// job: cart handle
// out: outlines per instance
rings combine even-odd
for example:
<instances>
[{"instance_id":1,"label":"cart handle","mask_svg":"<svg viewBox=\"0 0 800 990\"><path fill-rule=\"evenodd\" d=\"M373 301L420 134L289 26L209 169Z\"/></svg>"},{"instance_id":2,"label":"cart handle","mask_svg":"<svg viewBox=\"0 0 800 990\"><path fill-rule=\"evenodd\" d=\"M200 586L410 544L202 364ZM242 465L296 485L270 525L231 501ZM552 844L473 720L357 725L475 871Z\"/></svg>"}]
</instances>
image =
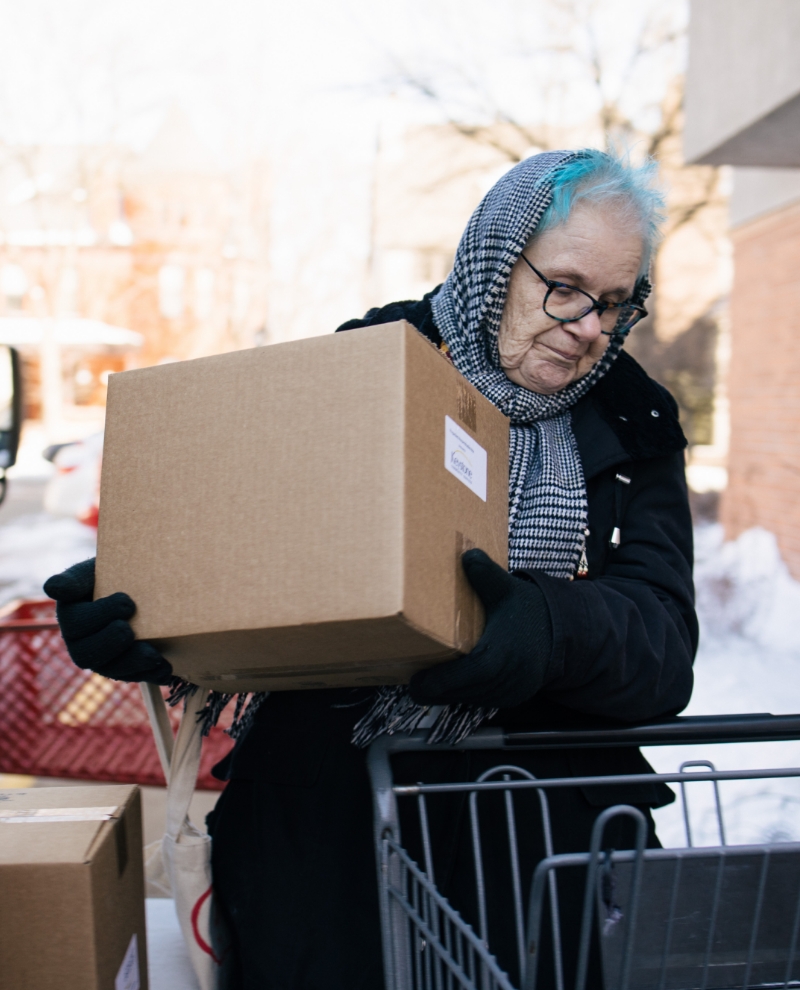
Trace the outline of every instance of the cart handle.
<instances>
[{"instance_id":1,"label":"cart handle","mask_svg":"<svg viewBox=\"0 0 800 990\"><path fill-rule=\"evenodd\" d=\"M753 742L800 739L800 714L774 716L767 713L703 716L675 716L642 724L573 730L550 730L534 732L511 732L503 734L506 747L532 749L637 746L657 746L683 744Z\"/></svg>"},{"instance_id":2,"label":"cart handle","mask_svg":"<svg viewBox=\"0 0 800 990\"><path fill-rule=\"evenodd\" d=\"M489 727L478 730L457 744L427 744L430 729L379 737L372 745L371 751L387 755L404 751L467 750L483 750L504 749L512 750L601 748L775 741L800 739L800 714L774 715L767 713L701 716L675 716L633 725L622 724L575 730L550 730L523 732L504 732L500 727Z\"/></svg>"}]
</instances>

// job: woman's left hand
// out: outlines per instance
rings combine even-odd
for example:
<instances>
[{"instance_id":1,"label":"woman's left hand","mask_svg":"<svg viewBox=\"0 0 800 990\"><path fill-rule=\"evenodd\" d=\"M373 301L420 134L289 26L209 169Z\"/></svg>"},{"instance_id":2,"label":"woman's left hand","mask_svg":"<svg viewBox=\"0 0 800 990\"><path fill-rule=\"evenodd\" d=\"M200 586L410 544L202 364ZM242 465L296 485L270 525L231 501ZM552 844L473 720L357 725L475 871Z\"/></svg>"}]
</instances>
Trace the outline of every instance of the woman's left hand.
<instances>
[{"instance_id":1,"label":"woman's left hand","mask_svg":"<svg viewBox=\"0 0 800 990\"><path fill-rule=\"evenodd\" d=\"M414 702L426 705L468 703L494 708L514 707L532 698L544 685L553 649L552 623L544 595L536 583L512 575L495 563L482 550L474 549L462 554L462 565L468 579L481 599L486 612L486 626L478 643L469 654L419 672L412 677L409 687Z\"/></svg>"}]
</instances>

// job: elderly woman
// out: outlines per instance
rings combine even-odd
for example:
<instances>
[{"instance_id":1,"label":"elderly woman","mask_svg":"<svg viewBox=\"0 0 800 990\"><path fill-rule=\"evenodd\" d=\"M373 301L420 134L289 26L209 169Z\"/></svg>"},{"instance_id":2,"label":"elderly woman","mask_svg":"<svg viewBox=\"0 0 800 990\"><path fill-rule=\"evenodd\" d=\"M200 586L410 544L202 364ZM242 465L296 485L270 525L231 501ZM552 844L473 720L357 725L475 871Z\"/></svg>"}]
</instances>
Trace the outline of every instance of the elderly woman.
<instances>
[{"instance_id":1,"label":"elderly woman","mask_svg":"<svg viewBox=\"0 0 800 990\"><path fill-rule=\"evenodd\" d=\"M683 439L673 398L622 350L626 336L642 315L661 199L650 187L651 167L637 168L604 153L589 151L543 153L519 163L490 190L466 226L449 279L421 301L394 303L343 325L340 330L406 319L452 360L456 368L511 419L509 573L476 549L464 554L464 571L485 605L487 620L482 639L471 653L417 674L407 689L345 689L274 693L257 709L253 723L217 772L229 782L211 818L215 891L232 933L232 985L243 990L378 990L382 973L370 800L363 746L402 717L409 728L437 714L436 735L454 742L481 722L512 730L580 727L606 720L636 721L680 711L689 701L697 633L692 584L692 533L684 476ZM172 670L149 644L134 642L127 622L134 604L119 595L90 604L94 569L87 563L50 579L45 589L56 601L64 635L75 661L114 678L167 682ZM550 795L555 851L585 850L593 822L603 807L621 801L641 807L650 822L650 844L657 844L649 810L673 799L664 785L630 785L613 789L560 789ZM469 840L461 799L449 798L430 807L438 885L468 919L475 921ZM514 761L539 777L640 773L650 769L637 749L517 753ZM497 762L495 755L457 750L398 756L394 770L400 781L470 779ZM492 949L514 978L516 968L508 882L501 861L493 862L492 814L485 842ZM520 804L518 828L526 882L544 851L535 806ZM561 894L567 934L580 907L580 885L567 883ZM617 849L631 843L629 827L620 823L606 841ZM413 847L418 838L410 827L403 837ZM567 982L575 961L566 950Z\"/></svg>"}]
</instances>

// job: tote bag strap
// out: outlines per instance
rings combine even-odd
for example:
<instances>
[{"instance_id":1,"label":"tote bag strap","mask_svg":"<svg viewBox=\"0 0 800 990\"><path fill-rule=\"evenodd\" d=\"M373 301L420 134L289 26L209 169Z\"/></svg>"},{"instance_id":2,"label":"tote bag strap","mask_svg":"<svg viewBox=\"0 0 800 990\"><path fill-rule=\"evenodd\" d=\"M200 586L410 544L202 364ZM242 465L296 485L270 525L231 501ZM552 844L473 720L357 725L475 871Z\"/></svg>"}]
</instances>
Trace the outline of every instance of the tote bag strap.
<instances>
[{"instance_id":1,"label":"tote bag strap","mask_svg":"<svg viewBox=\"0 0 800 990\"><path fill-rule=\"evenodd\" d=\"M158 685L140 684L162 766L168 783L167 796L166 834L175 839L186 827L190 802L195 790L202 749L201 726L196 717L204 706L209 692L199 688L188 697L177 734L174 740L167 708ZM190 832L196 830L190 826Z\"/></svg>"},{"instance_id":2,"label":"tote bag strap","mask_svg":"<svg viewBox=\"0 0 800 990\"><path fill-rule=\"evenodd\" d=\"M142 682L140 687L152 730L159 758L166 782L170 781L170 767L174 746L174 737L167 707L159 686Z\"/></svg>"}]
</instances>

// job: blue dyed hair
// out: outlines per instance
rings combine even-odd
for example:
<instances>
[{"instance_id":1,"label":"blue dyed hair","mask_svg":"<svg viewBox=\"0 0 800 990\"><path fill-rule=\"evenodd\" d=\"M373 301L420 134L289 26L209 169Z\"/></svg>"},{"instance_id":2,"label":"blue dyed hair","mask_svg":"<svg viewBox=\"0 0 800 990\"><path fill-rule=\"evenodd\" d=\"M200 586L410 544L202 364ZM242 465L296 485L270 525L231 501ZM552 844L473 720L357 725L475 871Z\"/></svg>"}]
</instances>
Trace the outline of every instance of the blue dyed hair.
<instances>
[{"instance_id":1,"label":"blue dyed hair","mask_svg":"<svg viewBox=\"0 0 800 990\"><path fill-rule=\"evenodd\" d=\"M565 223L577 204L609 203L625 222L637 225L641 230L643 245L641 275L648 272L653 253L660 239L660 226L664 219L665 198L662 192L655 184L658 168L654 160L648 159L640 166L632 165L628 156L611 154L594 149L584 149L579 156L562 165L552 176L553 197L536 230L536 236L545 230Z\"/></svg>"}]
</instances>

